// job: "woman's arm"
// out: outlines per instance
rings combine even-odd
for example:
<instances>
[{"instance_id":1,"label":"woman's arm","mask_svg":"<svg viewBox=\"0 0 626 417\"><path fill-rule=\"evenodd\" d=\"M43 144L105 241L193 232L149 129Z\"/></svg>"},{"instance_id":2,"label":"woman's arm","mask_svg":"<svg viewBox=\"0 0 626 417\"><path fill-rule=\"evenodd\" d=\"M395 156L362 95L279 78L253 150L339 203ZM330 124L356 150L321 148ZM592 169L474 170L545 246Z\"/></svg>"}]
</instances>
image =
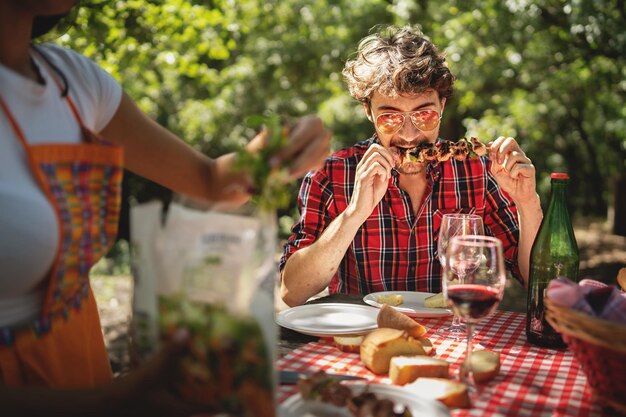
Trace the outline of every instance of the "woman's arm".
<instances>
[{"instance_id":1,"label":"woman's arm","mask_svg":"<svg viewBox=\"0 0 626 417\"><path fill-rule=\"evenodd\" d=\"M210 201L220 201L235 204L244 204L248 199L252 182L245 173L236 171L233 167L235 154L228 154L212 159L204 155L151 119L139 109L128 95L123 94L121 102L114 116L101 133L105 138L123 146L125 150L125 166L135 173L156 182L177 192ZM279 163L283 160L292 159L292 178L320 165L329 152L330 132L324 129L322 122L316 117L307 117L300 120L290 132L288 145L271 163ZM264 145L264 133L260 133L250 144L249 148L257 148Z\"/></svg>"}]
</instances>

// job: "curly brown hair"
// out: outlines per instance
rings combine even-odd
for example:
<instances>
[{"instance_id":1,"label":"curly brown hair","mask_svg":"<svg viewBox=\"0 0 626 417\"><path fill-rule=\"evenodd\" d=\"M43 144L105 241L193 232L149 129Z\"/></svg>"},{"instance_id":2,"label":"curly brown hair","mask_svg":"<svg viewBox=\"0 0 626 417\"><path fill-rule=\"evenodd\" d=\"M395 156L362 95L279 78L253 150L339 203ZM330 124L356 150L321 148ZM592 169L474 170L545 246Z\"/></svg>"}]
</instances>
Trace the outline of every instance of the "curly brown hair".
<instances>
[{"instance_id":1,"label":"curly brown hair","mask_svg":"<svg viewBox=\"0 0 626 417\"><path fill-rule=\"evenodd\" d=\"M357 100L367 103L375 92L390 97L409 94L419 94L428 89L433 89L438 92L440 98L451 96L453 91L454 76L447 67L445 57L432 42L427 39L418 26L387 26L381 30L362 39L356 52L356 58L347 61L343 71L343 75L352 96Z\"/></svg>"}]
</instances>

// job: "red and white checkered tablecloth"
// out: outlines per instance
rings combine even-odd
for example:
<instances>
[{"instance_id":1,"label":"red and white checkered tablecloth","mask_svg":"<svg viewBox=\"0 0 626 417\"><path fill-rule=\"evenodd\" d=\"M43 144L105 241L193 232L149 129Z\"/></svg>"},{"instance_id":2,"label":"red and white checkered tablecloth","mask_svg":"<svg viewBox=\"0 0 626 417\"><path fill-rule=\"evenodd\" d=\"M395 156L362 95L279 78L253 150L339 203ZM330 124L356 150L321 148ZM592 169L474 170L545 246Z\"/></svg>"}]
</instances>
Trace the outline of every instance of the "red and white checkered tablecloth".
<instances>
[{"instance_id":1,"label":"red and white checkered tablecloth","mask_svg":"<svg viewBox=\"0 0 626 417\"><path fill-rule=\"evenodd\" d=\"M569 351L540 348L526 342L525 329L525 315L518 313L499 311L476 326L474 342L474 349L483 348L501 352L501 370L496 378L481 386L480 394L474 398L472 408L452 410L452 416L527 416L531 417L584 416L602 416L602 408L592 403L592 396L585 377L578 363ZM278 361L279 369L310 372L322 369L328 372L361 376L378 383L390 383L389 377L372 374L362 363L358 354L340 352L327 338L320 341L309 343L289 353ZM457 376L459 366L465 354L466 341L455 341L438 336L435 332L437 328L448 325L451 317L435 319L417 319L429 329L426 335L432 342L436 350L436 357L449 361L451 375ZM279 388L278 399L282 402L298 391L296 387L286 385Z\"/></svg>"}]
</instances>

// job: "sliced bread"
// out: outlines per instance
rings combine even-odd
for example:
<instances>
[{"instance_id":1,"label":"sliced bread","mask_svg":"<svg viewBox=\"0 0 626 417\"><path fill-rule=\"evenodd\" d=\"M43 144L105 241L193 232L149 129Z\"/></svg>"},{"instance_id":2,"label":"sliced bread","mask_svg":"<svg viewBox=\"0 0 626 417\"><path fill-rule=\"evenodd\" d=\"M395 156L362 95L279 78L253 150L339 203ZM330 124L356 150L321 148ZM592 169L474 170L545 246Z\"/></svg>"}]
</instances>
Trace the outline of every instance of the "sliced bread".
<instances>
[{"instance_id":1,"label":"sliced bread","mask_svg":"<svg viewBox=\"0 0 626 417\"><path fill-rule=\"evenodd\" d=\"M393 384L402 385L412 382L421 377L449 378L449 363L443 360L426 356L397 356L391 358L390 365L389 376Z\"/></svg>"},{"instance_id":2,"label":"sliced bread","mask_svg":"<svg viewBox=\"0 0 626 417\"><path fill-rule=\"evenodd\" d=\"M428 330L418 322L392 307L388 305L383 305L380 310L377 316L377 323L379 328L389 328L403 330L413 337L418 338L424 335Z\"/></svg>"},{"instance_id":3,"label":"sliced bread","mask_svg":"<svg viewBox=\"0 0 626 417\"><path fill-rule=\"evenodd\" d=\"M406 355L425 355L425 351L420 341L408 335L405 331L396 329L386 328L380 328L373 331L366 336L362 342L360 351L361 359L367 368L377 374L388 374L391 358L395 356Z\"/></svg>"},{"instance_id":4,"label":"sliced bread","mask_svg":"<svg viewBox=\"0 0 626 417\"><path fill-rule=\"evenodd\" d=\"M478 350L472 352L471 359L473 377L475 382L480 383L486 382L494 378L499 373L500 367L500 354L501 353L487 350Z\"/></svg>"},{"instance_id":5,"label":"sliced bread","mask_svg":"<svg viewBox=\"0 0 626 417\"><path fill-rule=\"evenodd\" d=\"M333 337L333 341L335 346L340 350L345 352L356 353L360 353L360 349L362 341L363 341L365 336L360 335L358 336L337 336Z\"/></svg>"},{"instance_id":6,"label":"sliced bread","mask_svg":"<svg viewBox=\"0 0 626 417\"><path fill-rule=\"evenodd\" d=\"M438 400L450 408L467 408L471 406L467 385L461 382L443 378L432 378L424 377L404 386L407 389L419 396L425 398Z\"/></svg>"}]
</instances>

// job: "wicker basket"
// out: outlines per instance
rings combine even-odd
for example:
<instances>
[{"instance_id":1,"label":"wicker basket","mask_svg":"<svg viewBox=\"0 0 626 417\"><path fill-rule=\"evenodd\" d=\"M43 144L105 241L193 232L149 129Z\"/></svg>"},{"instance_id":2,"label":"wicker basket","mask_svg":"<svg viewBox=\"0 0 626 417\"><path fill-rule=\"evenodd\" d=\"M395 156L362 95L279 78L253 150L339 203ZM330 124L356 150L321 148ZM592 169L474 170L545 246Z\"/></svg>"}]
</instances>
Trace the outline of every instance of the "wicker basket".
<instances>
[{"instance_id":1,"label":"wicker basket","mask_svg":"<svg viewBox=\"0 0 626 417\"><path fill-rule=\"evenodd\" d=\"M546 298L545 303L547 310L547 321L559 332L580 364L587 378L597 403L610 406L622 413L626 413L626 326L589 316L589 315L569 308L556 305Z\"/></svg>"}]
</instances>

